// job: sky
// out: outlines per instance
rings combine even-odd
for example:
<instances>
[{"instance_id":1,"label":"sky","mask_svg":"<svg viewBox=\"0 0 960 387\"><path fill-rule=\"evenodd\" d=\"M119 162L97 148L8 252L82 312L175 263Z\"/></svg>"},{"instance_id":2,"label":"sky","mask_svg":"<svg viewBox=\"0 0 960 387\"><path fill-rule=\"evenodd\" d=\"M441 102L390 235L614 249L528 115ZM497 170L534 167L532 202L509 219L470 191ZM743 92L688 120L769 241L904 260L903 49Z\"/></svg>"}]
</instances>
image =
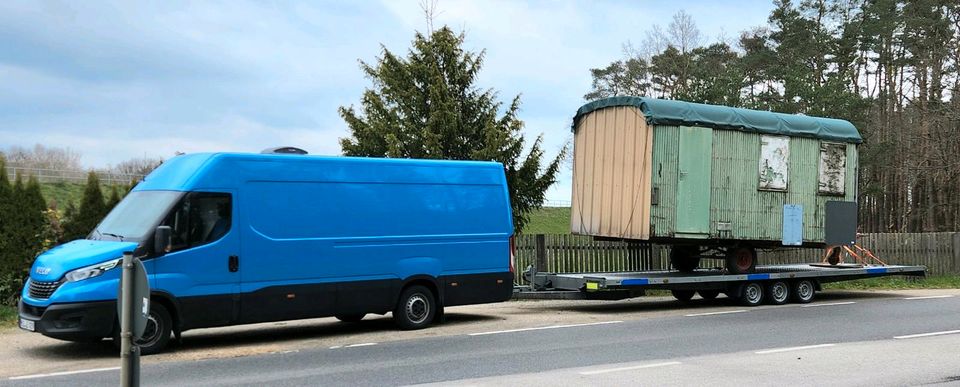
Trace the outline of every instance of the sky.
<instances>
[{"instance_id":1,"label":"sky","mask_svg":"<svg viewBox=\"0 0 960 387\"><path fill-rule=\"evenodd\" d=\"M115 2L19 1L0 2L0 149L38 144L72 149L80 153L85 167L102 168L134 157L171 158L176 152L253 151L290 144L320 155L341 155L338 139L348 135L347 127L336 111L339 106L358 106L362 91L372 84L361 72L357 61L374 62L383 48L405 54L416 31L426 31L427 25L418 0L278 2L214 1ZM715 1L562 1L438 0L433 26L447 25L466 34L465 48L472 51L486 50L486 60L476 85L497 90L504 103L521 94L524 133L529 142L542 133L548 157L554 155L571 138L570 121L591 86L590 68L602 67L623 57L622 45L628 41L639 42L654 23L665 27L675 13L683 9L693 17L708 44L723 36L733 40L741 31L766 24L772 0ZM570 200L570 171L566 167L547 195L547 200Z\"/></svg>"}]
</instances>

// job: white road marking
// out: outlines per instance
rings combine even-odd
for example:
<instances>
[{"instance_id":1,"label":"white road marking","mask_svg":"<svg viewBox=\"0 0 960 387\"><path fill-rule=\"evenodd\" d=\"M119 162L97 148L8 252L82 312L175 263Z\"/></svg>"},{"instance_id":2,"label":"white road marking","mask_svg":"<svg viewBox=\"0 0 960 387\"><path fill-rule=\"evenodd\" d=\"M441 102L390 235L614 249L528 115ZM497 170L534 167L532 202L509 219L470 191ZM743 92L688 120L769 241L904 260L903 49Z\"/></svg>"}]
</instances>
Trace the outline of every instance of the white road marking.
<instances>
[{"instance_id":1,"label":"white road marking","mask_svg":"<svg viewBox=\"0 0 960 387\"><path fill-rule=\"evenodd\" d=\"M718 315L729 314L747 312L747 310L733 310L731 311L710 312L704 313L688 314L684 316L686 317L690 317L707 316Z\"/></svg>"},{"instance_id":2,"label":"white road marking","mask_svg":"<svg viewBox=\"0 0 960 387\"><path fill-rule=\"evenodd\" d=\"M926 333L900 336L895 336L894 339L906 339L924 337L944 335L960 333L960 330L952 330L950 331L946 331Z\"/></svg>"},{"instance_id":3,"label":"white road marking","mask_svg":"<svg viewBox=\"0 0 960 387\"><path fill-rule=\"evenodd\" d=\"M364 343L348 345L343 348L349 348L360 347L377 345L379 343L375 343L372 342L368 343Z\"/></svg>"},{"instance_id":4,"label":"white road marking","mask_svg":"<svg viewBox=\"0 0 960 387\"><path fill-rule=\"evenodd\" d=\"M665 366L678 365L682 363L674 361L672 362L657 363L634 366L606 369L580 372L579 375L594 375L613 372L617 372L633 370L649 368L661 367Z\"/></svg>"},{"instance_id":5,"label":"white road marking","mask_svg":"<svg viewBox=\"0 0 960 387\"><path fill-rule=\"evenodd\" d=\"M810 349L830 347L837 345L835 344L819 344L817 345L802 346L796 347L781 348L759 351L754 352L757 354L768 354L784 352Z\"/></svg>"},{"instance_id":6,"label":"white road marking","mask_svg":"<svg viewBox=\"0 0 960 387\"><path fill-rule=\"evenodd\" d=\"M467 334L470 336L478 336L495 334L519 332L539 330L543 330L575 327L610 324L623 323L623 321L616 320L618 321L610 321L590 323L577 324L559 325L540 327L515 329L507 330L473 333Z\"/></svg>"},{"instance_id":7,"label":"white road marking","mask_svg":"<svg viewBox=\"0 0 960 387\"><path fill-rule=\"evenodd\" d=\"M338 346L332 346L328 348L330 349L338 349L343 347L340 345L336 345Z\"/></svg>"},{"instance_id":8,"label":"white road marking","mask_svg":"<svg viewBox=\"0 0 960 387\"><path fill-rule=\"evenodd\" d=\"M107 371L119 370L121 367L111 367L107 368L102 368L71 371L58 372L42 374L24 375L22 376L10 377L9 380L21 380L48 377L69 375L89 373Z\"/></svg>"},{"instance_id":9,"label":"white road marking","mask_svg":"<svg viewBox=\"0 0 960 387\"><path fill-rule=\"evenodd\" d=\"M952 295L937 295L933 296L929 296L911 297L904 298L904 300L912 300L933 299L946 298L955 297Z\"/></svg>"},{"instance_id":10,"label":"white road marking","mask_svg":"<svg viewBox=\"0 0 960 387\"><path fill-rule=\"evenodd\" d=\"M802 308L815 307L829 306L833 306L846 305L854 304L857 303L853 301L849 301L847 302L823 303L813 304L809 304L801 305Z\"/></svg>"}]
</instances>

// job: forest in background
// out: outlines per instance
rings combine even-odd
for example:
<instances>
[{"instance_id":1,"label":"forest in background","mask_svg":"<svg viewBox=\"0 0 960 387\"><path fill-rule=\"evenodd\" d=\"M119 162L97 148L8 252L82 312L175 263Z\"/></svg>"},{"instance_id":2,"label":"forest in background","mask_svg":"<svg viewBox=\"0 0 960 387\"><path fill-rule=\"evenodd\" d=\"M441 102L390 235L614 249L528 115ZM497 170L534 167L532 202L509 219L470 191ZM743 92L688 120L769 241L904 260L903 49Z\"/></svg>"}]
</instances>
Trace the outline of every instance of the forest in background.
<instances>
[{"instance_id":1,"label":"forest in background","mask_svg":"<svg viewBox=\"0 0 960 387\"><path fill-rule=\"evenodd\" d=\"M691 17L681 10L667 26L653 25L639 42L624 42L624 57L604 67L590 70L593 77L592 90L583 97L588 100L619 95L634 95L845 119L857 126L865 141L860 147L859 199L861 232L921 232L954 231L960 228L960 167L960 97L960 3L941 0L896 1L892 0L805 0L798 2L777 0L766 24L741 33L734 39L721 35L708 44Z\"/></svg>"}]
</instances>

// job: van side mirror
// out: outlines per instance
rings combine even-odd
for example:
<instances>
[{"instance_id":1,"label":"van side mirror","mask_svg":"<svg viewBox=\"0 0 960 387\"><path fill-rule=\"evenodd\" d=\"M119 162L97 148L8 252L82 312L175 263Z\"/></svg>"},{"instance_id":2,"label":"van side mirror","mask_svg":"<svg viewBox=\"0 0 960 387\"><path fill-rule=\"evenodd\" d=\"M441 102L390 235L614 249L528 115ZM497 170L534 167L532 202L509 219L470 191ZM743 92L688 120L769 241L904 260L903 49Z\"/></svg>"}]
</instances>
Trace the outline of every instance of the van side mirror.
<instances>
[{"instance_id":1,"label":"van side mirror","mask_svg":"<svg viewBox=\"0 0 960 387\"><path fill-rule=\"evenodd\" d=\"M161 256L168 252L172 241L172 230L170 226L158 226L155 232L154 239L154 252L157 256Z\"/></svg>"}]
</instances>

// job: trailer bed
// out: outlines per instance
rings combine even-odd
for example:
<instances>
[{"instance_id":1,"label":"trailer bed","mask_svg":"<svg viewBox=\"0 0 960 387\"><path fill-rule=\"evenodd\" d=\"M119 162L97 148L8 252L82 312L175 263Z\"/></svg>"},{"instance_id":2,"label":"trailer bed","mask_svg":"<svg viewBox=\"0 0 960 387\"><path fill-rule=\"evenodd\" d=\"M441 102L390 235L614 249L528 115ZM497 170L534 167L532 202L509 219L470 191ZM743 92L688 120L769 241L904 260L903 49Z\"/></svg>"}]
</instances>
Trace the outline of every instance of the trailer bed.
<instances>
[{"instance_id":1,"label":"trailer bed","mask_svg":"<svg viewBox=\"0 0 960 387\"><path fill-rule=\"evenodd\" d=\"M621 299L642 295L644 290L653 289L665 289L679 292L702 291L718 291L736 297L741 295L743 286L753 283L765 285L780 282L793 284L804 281L809 281L819 289L819 284L859 279L898 275L909 276L924 276L927 269L923 266L893 265L879 266L808 264L758 266L753 274L727 274L723 269L699 269L692 272L662 271L593 273L534 273L532 291L520 293L537 293L537 291L549 290L557 294L568 293L579 293L582 298L611 299ZM563 298L574 298L574 294L566 294ZM534 298L523 295L517 298Z\"/></svg>"}]
</instances>

